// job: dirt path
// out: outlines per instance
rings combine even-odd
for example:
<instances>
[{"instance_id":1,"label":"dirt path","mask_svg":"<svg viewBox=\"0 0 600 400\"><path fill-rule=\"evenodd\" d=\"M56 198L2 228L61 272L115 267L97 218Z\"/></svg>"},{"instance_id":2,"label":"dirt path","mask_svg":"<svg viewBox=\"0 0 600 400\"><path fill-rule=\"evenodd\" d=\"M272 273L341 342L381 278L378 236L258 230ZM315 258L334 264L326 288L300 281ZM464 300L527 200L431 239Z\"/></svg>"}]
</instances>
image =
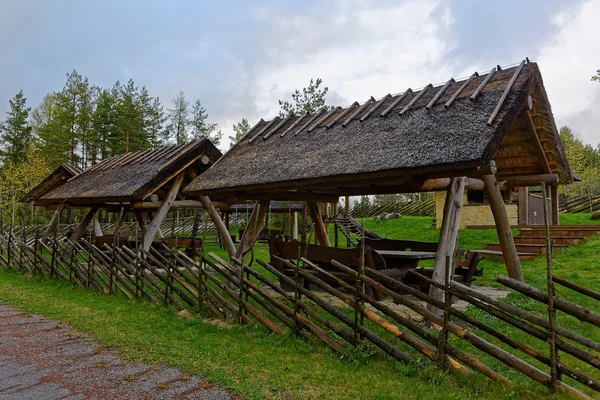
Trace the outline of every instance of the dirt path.
<instances>
[{"instance_id":1,"label":"dirt path","mask_svg":"<svg viewBox=\"0 0 600 400\"><path fill-rule=\"evenodd\" d=\"M92 340L84 333L74 330L67 325L36 315L27 315L13 307L0 302L0 400L17 399L202 399L210 400L233 399L238 397L205 381L201 377L187 374L175 368L131 362L121 361L114 350L103 348Z\"/></svg>"}]
</instances>

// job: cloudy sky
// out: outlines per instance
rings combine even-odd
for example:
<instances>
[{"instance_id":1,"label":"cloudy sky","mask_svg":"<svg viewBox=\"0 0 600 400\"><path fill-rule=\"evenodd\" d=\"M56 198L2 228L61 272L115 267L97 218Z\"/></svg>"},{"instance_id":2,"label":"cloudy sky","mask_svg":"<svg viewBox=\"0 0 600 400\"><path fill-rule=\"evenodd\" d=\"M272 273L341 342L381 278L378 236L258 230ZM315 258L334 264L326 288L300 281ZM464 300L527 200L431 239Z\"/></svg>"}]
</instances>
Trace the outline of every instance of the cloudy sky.
<instances>
[{"instance_id":1,"label":"cloudy sky","mask_svg":"<svg viewBox=\"0 0 600 400\"><path fill-rule=\"evenodd\" d=\"M278 113L278 99L287 99L293 90L305 86L312 77L321 77L330 90L329 104L347 105L356 100L362 102L372 95L376 97L468 75L473 72L516 63L526 57L539 63L558 126L569 125L587 142L597 145L600 141L600 84L589 79L600 66L600 0L503 0L444 0L369 1L363 0L239 1L53 0L2 0L0 5L0 111L3 116L10 97L23 88L31 106L36 106L45 94L62 88L66 73L75 69L96 85L110 86L117 80L126 81L130 78L145 86L167 106L178 91L183 90L191 101L200 98L213 120L228 135L233 124L245 116L253 125L260 117L269 118Z\"/></svg>"}]
</instances>

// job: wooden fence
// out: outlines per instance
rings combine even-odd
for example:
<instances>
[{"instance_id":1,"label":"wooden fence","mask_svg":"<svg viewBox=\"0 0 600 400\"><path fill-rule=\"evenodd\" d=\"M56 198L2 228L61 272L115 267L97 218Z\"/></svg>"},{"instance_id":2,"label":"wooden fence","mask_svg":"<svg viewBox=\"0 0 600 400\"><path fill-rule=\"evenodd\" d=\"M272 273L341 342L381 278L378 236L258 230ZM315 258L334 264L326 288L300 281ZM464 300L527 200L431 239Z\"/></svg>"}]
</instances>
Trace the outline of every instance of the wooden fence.
<instances>
[{"instance_id":1,"label":"wooden fence","mask_svg":"<svg viewBox=\"0 0 600 400\"><path fill-rule=\"evenodd\" d=\"M401 215L420 216L435 216L435 205L434 198L432 193L421 193L420 197L416 197L410 201L399 201L382 205L370 204L363 204L357 203L351 206L350 207L349 214L354 218L364 218L377 216L386 213L397 213ZM342 204L339 209L339 214L345 215L345 208Z\"/></svg>"},{"instance_id":2,"label":"wooden fence","mask_svg":"<svg viewBox=\"0 0 600 400\"><path fill-rule=\"evenodd\" d=\"M219 318L232 320L238 323L260 325L277 335L292 332L309 340L320 340L336 352L345 354L357 346L368 347L392 359L422 367L436 365L460 374L480 373L495 381L510 384L505 371L513 370L547 387L582 398L599 391L600 344L582 334L573 332L557 325L555 318L543 318L453 281L447 275L445 284L439 284L415 272L411 274L445 290L445 299L439 301L376 270L364 267L355 270L333 260L327 270L302 258L294 262L278 259L293 271L293 275L283 274L268 262L257 258L257 266L241 265L239 261L227 262L214 253L205 254L203 247L194 255L165 247L145 250L105 245L99 248L87 240L75 242L53 238L40 239L41 228L35 228L32 241L23 234L4 227L0 233L0 265L36 275L66 280L89 289L195 311L206 310ZM600 315L576 304L504 276L498 276L497 282L543 304L553 304L549 309L570 315L595 329L600 326ZM600 294L559 277L553 277L556 283L599 301ZM381 297L385 297L421 316L429 324L417 323ZM457 308L452 298L459 298L469 303L477 312ZM525 332L529 340L517 341L514 330ZM280 281L293 288L291 292L282 290Z\"/></svg>"}]
</instances>

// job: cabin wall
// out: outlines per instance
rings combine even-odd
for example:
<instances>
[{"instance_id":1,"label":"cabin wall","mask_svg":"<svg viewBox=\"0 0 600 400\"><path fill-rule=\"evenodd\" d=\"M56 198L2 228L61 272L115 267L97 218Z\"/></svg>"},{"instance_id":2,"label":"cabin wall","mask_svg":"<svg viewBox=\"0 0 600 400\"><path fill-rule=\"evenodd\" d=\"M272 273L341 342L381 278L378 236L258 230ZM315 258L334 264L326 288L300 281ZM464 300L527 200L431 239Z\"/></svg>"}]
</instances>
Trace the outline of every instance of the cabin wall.
<instances>
[{"instance_id":1,"label":"cabin wall","mask_svg":"<svg viewBox=\"0 0 600 400\"><path fill-rule=\"evenodd\" d=\"M463 197L463 206L459 225L459 229L463 229L468 225L495 225L494 218L489 204L469 204L466 191ZM445 204L446 192L444 191L434 192L436 216L436 228L441 228L444 204ZM511 225L518 225L518 203L505 203L509 219Z\"/></svg>"}]
</instances>

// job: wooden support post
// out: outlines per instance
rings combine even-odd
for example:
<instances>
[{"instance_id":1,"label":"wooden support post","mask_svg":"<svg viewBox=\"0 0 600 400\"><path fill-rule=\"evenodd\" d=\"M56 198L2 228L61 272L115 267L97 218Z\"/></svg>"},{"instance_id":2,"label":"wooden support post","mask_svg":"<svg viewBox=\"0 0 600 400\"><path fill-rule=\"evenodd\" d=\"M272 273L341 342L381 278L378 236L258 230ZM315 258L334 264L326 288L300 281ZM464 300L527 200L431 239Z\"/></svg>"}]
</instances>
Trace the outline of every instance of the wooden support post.
<instances>
[{"instance_id":1,"label":"wooden support post","mask_svg":"<svg viewBox=\"0 0 600 400\"><path fill-rule=\"evenodd\" d=\"M320 213L320 209L317 202L306 202L307 207L314 225L315 237L319 245L323 246L330 247L329 235L323 222L322 217Z\"/></svg>"},{"instance_id":2,"label":"wooden support post","mask_svg":"<svg viewBox=\"0 0 600 400\"><path fill-rule=\"evenodd\" d=\"M298 240L298 212L294 212L293 215L293 220L292 239L294 240Z\"/></svg>"},{"instance_id":3,"label":"wooden support post","mask_svg":"<svg viewBox=\"0 0 600 400\"><path fill-rule=\"evenodd\" d=\"M47 238L53 236L55 231L57 230L59 223L59 219L62 212L65 209L66 205L65 203L59 205L52 217L50 222L44 235L44 238Z\"/></svg>"},{"instance_id":4,"label":"wooden support post","mask_svg":"<svg viewBox=\"0 0 600 400\"><path fill-rule=\"evenodd\" d=\"M435 264L432 279L437 282L443 285L445 283L446 271L447 268L452 268L452 263L448 264L448 256L453 261L456 248L458 235L459 226L466 181L465 177L452 178L447 191L443 214L442 225L440 231L440 238L436 254ZM439 301L443 301L444 297L444 291L432 285L430 288L430 296ZM442 314L443 310L437 308L431 304L427 304L428 311L434 312L438 315ZM449 270L449 276L452 276Z\"/></svg>"},{"instance_id":5,"label":"wooden support post","mask_svg":"<svg viewBox=\"0 0 600 400\"><path fill-rule=\"evenodd\" d=\"M556 185L552 185L548 187L550 189L551 207L551 221L552 225L558 225L560 224L559 219L559 196L558 186Z\"/></svg>"},{"instance_id":6,"label":"wooden support post","mask_svg":"<svg viewBox=\"0 0 600 400\"><path fill-rule=\"evenodd\" d=\"M529 225L529 198L528 187L523 186L518 188L518 221L519 225Z\"/></svg>"},{"instance_id":7,"label":"wooden support post","mask_svg":"<svg viewBox=\"0 0 600 400\"><path fill-rule=\"evenodd\" d=\"M338 230L335 224L334 225L334 247L339 247L339 243ZM338 213L338 203L334 203L333 206L333 216L336 217L337 217Z\"/></svg>"},{"instance_id":8,"label":"wooden support post","mask_svg":"<svg viewBox=\"0 0 600 400\"><path fill-rule=\"evenodd\" d=\"M524 280L518 255L513 238L509 220L505 205L503 200L494 175L485 175L481 177L485 183L485 189L494 219L503 255L508 274L511 278L516 279L520 281Z\"/></svg>"},{"instance_id":9,"label":"wooden support post","mask_svg":"<svg viewBox=\"0 0 600 400\"><path fill-rule=\"evenodd\" d=\"M133 212L141 231L142 237L146 237L145 236L147 232L147 226L142 213L141 214L140 210L134 209ZM151 219L152 221L152 216Z\"/></svg>"},{"instance_id":10,"label":"wooden support post","mask_svg":"<svg viewBox=\"0 0 600 400\"><path fill-rule=\"evenodd\" d=\"M229 232L222 219L221 219L217 210L211 201L207 196L200 196L199 198L202 203L204 207L207 211L216 228L218 233L221 238L230 260L235 256L236 250L233 241Z\"/></svg>"},{"instance_id":11,"label":"wooden support post","mask_svg":"<svg viewBox=\"0 0 600 400\"><path fill-rule=\"evenodd\" d=\"M91 208L84 217L81 222L77 227L71 238L72 241L75 242L81 238L85 234L85 230L87 226L88 226L98 209L96 208Z\"/></svg>"},{"instance_id":12,"label":"wooden support post","mask_svg":"<svg viewBox=\"0 0 600 400\"><path fill-rule=\"evenodd\" d=\"M164 239L164 235L160 226L159 227L157 233L158 238L160 239ZM154 215L152 211L148 211L147 214L149 218L150 221L152 221L154 217Z\"/></svg>"},{"instance_id":13,"label":"wooden support post","mask_svg":"<svg viewBox=\"0 0 600 400\"><path fill-rule=\"evenodd\" d=\"M113 235L116 236L117 236L120 229L125 218L126 213L124 209L125 208L121 208L118 218L115 223L113 231Z\"/></svg>"},{"instance_id":14,"label":"wooden support post","mask_svg":"<svg viewBox=\"0 0 600 400\"><path fill-rule=\"evenodd\" d=\"M96 215L93 219L94 229L94 233L96 237L101 237L103 236L103 232L100 224L99 215Z\"/></svg>"},{"instance_id":15,"label":"wooden support post","mask_svg":"<svg viewBox=\"0 0 600 400\"><path fill-rule=\"evenodd\" d=\"M143 248L145 251L149 251L152 242L157 233L161 223L169 210L172 203L176 198L185 174L181 173L173 179L171 188L159 207L155 216L148 227L143 242Z\"/></svg>"},{"instance_id":16,"label":"wooden support post","mask_svg":"<svg viewBox=\"0 0 600 400\"><path fill-rule=\"evenodd\" d=\"M347 219L350 215L350 200L349 196L345 196L345 216ZM352 245L350 238L350 226L346 227L346 239L347 237L346 247L350 248Z\"/></svg>"},{"instance_id":17,"label":"wooden support post","mask_svg":"<svg viewBox=\"0 0 600 400\"><path fill-rule=\"evenodd\" d=\"M241 264L245 264L245 260L253 245L257 239L262 227L269 208L270 201L266 200L262 200L258 203L256 203L252 212L247 226L240 240L240 244L237 250L235 257Z\"/></svg>"}]
</instances>

